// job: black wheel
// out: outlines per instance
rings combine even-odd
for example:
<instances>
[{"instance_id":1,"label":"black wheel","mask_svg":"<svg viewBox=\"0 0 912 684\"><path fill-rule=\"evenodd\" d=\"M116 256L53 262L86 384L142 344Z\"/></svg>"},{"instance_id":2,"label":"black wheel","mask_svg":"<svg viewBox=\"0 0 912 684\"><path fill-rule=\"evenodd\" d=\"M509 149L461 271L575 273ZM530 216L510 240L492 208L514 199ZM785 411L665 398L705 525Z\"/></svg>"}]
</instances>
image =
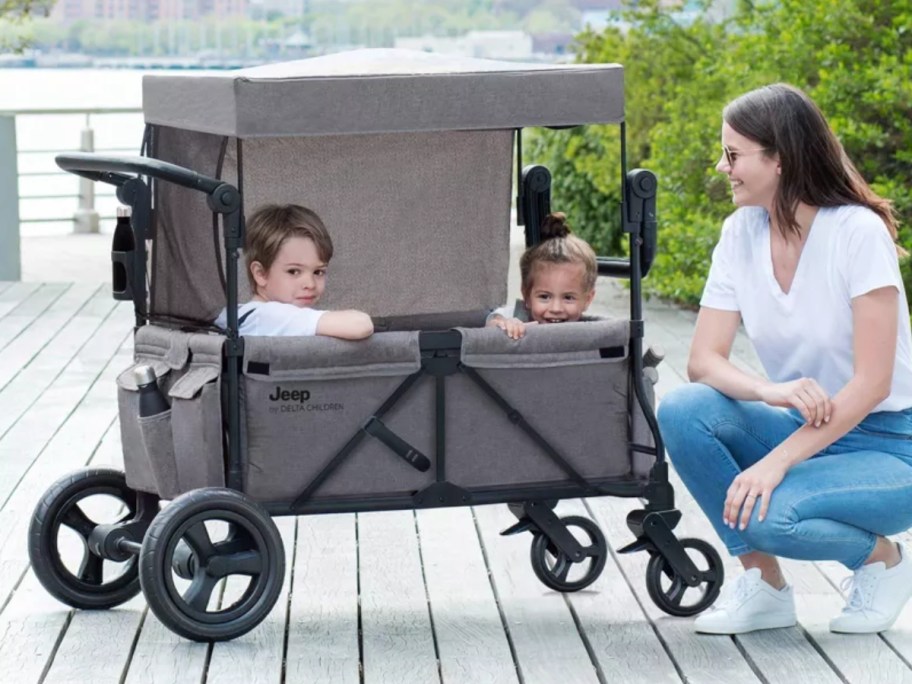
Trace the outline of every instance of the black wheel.
<instances>
[{"instance_id":1,"label":"black wheel","mask_svg":"<svg viewBox=\"0 0 912 684\"><path fill-rule=\"evenodd\" d=\"M603 534L596 524L587 518L576 516L569 516L559 519L577 539L584 548L585 555L582 561L573 561L566 555L558 550L543 533L535 532L531 546L530 555L533 570L540 581L548 587L557 591L568 592L578 591L592 584L599 576L604 568L608 553L607 543Z\"/></svg>"},{"instance_id":2,"label":"black wheel","mask_svg":"<svg viewBox=\"0 0 912 684\"><path fill-rule=\"evenodd\" d=\"M659 608L670 615L681 617L693 616L708 608L718 597L724 578L724 568L718 553L712 545L700 539L684 538L679 541L700 573L701 583L695 587L688 586L662 555L655 553L651 556L646 573L646 584L649 595Z\"/></svg>"},{"instance_id":3,"label":"black wheel","mask_svg":"<svg viewBox=\"0 0 912 684\"><path fill-rule=\"evenodd\" d=\"M162 623L179 635L198 641L218 641L232 639L250 631L267 616L280 596L284 573L284 548L275 524L263 508L235 490L207 488L189 492L173 500L153 521L145 537L140 556L140 582L149 606Z\"/></svg>"},{"instance_id":4,"label":"black wheel","mask_svg":"<svg viewBox=\"0 0 912 684\"><path fill-rule=\"evenodd\" d=\"M85 609L105 609L121 604L139 593L138 562L134 555L121 562L105 559L89 550L88 537L98 525L122 522L133 517L137 507L137 493L127 486L124 474L116 469L93 468L75 472L60 479L48 489L36 507L29 528L28 549L31 565L40 582L51 595L70 606Z\"/></svg>"}]
</instances>

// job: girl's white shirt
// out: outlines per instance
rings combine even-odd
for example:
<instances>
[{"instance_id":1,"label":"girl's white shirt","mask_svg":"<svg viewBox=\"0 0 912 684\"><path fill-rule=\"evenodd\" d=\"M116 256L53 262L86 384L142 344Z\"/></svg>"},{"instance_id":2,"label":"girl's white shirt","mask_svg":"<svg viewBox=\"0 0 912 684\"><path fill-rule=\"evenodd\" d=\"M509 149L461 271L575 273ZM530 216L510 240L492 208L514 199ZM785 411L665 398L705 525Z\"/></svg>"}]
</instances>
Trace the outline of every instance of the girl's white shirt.
<instances>
[{"instance_id":1,"label":"girl's white shirt","mask_svg":"<svg viewBox=\"0 0 912 684\"><path fill-rule=\"evenodd\" d=\"M831 397L853 377L853 318L850 300L882 287L895 287L899 293L897 348L890 396L876 407L874 411L897 411L912 407L912 335L907 298L900 273L896 249L885 223L872 211L862 206L820 208L810 228L789 292L784 293L775 278L771 259L769 215L763 207L740 207L724 223L720 240L713 251L712 264L700 303L703 307L740 312L747 333L770 380L784 382L803 377L813 377Z\"/></svg>"},{"instance_id":2,"label":"girl's white shirt","mask_svg":"<svg viewBox=\"0 0 912 684\"><path fill-rule=\"evenodd\" d=\"M239 335L245 336L315 336L318 322L325 311L299 307L292 304L272 301L264 302L254 300L241 305L238 310L238 319L250 312L240 325ZM215 325L223 329L227 328L227 309L223 309L215 321Z\"/></svg>"}]
</instances>

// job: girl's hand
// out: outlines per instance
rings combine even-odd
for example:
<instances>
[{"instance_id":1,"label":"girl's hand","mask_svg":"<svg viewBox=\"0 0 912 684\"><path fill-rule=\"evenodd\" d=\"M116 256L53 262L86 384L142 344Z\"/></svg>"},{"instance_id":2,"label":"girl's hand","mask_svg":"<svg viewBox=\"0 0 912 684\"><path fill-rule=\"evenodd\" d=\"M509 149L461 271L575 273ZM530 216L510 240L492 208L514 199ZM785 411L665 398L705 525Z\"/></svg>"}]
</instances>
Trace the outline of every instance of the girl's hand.
<instances>
[{"instance_id":1,"label":"girl's hand","mask_svg":"<svg viewBox=\"0 0 912 684\"><path fill-rule=\"evenodd\" d=\"M829 422L832 410L830 398L824 389L812 378L805 377L792 381L781 383L771 383L762 387L759 393L762 401L767 404L773 406L798 409L808 424L818 428L822 423Z\"/></svg>"},{"instance_id":2,"label":"girl's hand","mask_svg":"<svg viewBox=\"0 0 912 684\"><path fill-rule=\"evenodd\" d=\"M740 519L739 529L746 529L755 505L759 498L760 504L758 520L762 522L766 515L773 491L780 484L788 470L788 465L774 459L768 455L738 475L729 487L723 507L723 522L733 529Z\"/></svg>"},{"instance_id":3,"label":"girl's hand","mask_svg":"<svg viewBox=\"0 0 912 684\"><path fill-rule=\"evenodd\" d=\"M525 324L517 318L505 318L498 316L493 319L488 325L491 327L497 327L505 331L508 336L512 339L519 339L523 337L525 333Z\"/></svg>"}]
</instances>

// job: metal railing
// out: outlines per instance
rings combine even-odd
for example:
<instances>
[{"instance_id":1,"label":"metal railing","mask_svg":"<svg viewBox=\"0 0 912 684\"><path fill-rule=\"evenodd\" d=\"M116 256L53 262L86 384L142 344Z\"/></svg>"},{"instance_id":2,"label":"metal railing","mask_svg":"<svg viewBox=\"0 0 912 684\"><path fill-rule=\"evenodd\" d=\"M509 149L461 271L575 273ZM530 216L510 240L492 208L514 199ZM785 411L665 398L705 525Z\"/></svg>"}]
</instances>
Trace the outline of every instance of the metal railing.
<instances>
[{"instance_id":1,"label":"metal railing","mask_svg":"<svg viewBox=\"0 0 912 684\"><path fill-rule=\"evenodd\" d=\"M114 219L113 215L101 214L96 207L96 199L113 195L113 189L103 188L97 189L92 181L79 178L77 192L51 192L21 193L22 180L39 179L49 181L47 185L54 186L54 179L69 176L53 164L53 158L57 153L77 151L87 152L98 151L134 154L138 153L141 131L141 120L137 120L137 133L134 145L127 147L95 147L95 129L99 118L110 115L140 114L142 109L136 107L74 108L0 110L0 281L21 279L20 248L21 226L29 224L72 222L73 232L98 233L101 220ZM29 147L19 147L17 143L17 123L29 117L85 117L72 148ZM21 206L23 202L68 200L73 199L73 210L28 217L22 217ZM18 170L34 166L30 162L45 156L49 161L48 170Z\"/></svg>"}]
</instances>

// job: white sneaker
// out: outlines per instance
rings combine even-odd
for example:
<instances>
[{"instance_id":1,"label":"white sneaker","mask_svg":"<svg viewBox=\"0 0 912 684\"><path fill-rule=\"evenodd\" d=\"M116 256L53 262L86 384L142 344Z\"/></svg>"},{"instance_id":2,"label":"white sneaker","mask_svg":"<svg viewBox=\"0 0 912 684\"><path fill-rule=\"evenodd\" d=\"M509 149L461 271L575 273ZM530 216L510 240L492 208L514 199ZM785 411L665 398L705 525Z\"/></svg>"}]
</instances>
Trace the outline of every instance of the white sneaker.
<instances>
[{"instance_id":1,"label":"white sneaker","mask_svg":"<svg viewBox=\"0 0 912 684\"><path fill-rule=\"evenodd\" d=\"M694 626L697 632L713 634L739 634L761 629L792 627L797 623L793 590L789 584L779 590L774 588L761 578L760 568L753 568L740 575L731 588L712 611L695 619Z\"/></svg>"},{"instance_id":2,"label":"white sneaker","mask_svg":"<svg viewBox=\"0 0 912 684\"><path fill-rule=\"evenodd\" d=\"M841 582L841 588L848 592L846 605L840 615L830 621L830 631L842 633L876 633L890 628L912 594L912 561L903 545L897 544L901 559L897 565L887 569L884 562L877 562L863 566Z\"/></svg>"}]
</instances>

